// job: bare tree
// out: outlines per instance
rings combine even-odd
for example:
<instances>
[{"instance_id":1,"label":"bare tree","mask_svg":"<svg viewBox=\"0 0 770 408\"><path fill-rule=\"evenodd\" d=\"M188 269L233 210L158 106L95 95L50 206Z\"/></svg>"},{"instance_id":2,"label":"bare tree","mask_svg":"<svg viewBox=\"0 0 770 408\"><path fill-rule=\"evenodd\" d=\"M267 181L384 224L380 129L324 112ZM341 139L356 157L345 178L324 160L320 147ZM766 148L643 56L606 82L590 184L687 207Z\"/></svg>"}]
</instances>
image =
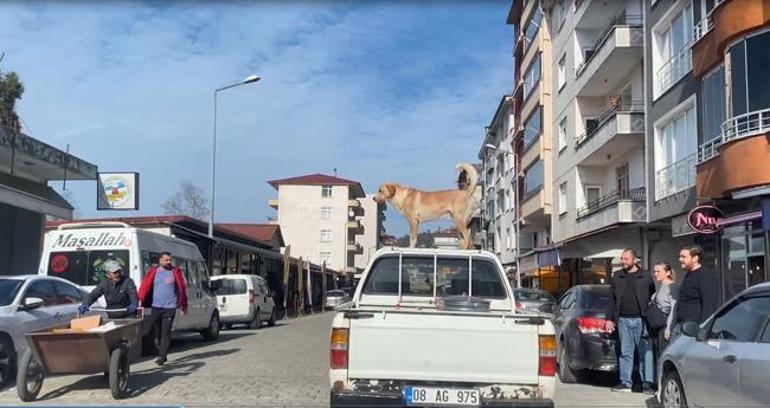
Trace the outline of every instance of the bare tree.
<instances>
[{"instance_id":1,"label":"bare tree","mask_svg":"<svg viewBox=\"0 0 770 408\"><path fill-rule=\"evenodd\" d=\"M204 191L200 188L196 186L189 180L184 180L180 186L180 191L169 196L165 202L160 206L165 210L165 214L170 215L185 215L204 221L209 214L208 201L205 197Z\"/></svg>"}]
</instances>

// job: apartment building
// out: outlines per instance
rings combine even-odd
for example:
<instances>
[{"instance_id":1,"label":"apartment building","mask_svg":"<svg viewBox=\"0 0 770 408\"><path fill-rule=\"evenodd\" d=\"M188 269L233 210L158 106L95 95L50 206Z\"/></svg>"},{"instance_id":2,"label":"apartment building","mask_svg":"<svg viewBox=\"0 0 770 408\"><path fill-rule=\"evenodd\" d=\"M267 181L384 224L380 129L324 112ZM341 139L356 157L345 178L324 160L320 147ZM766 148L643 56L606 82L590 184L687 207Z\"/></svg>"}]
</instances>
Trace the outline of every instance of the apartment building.
<instances>
[{"instance_id":1,"label":"apartment building","mask_svg":"<svg viewBox=\"0 0 770 408\"><path fill-rule=\"evenodd\" d=\"M482 162L482 170L481 177L483 196L483 218L486 228L484 232L483 248L496 253L506 270L515 268L517 255L516 246L516 176L514 166L514 155L512 149L513 136L515 131L513 116L514 112L512 95L506 95L501 98L490 124L485 130L485 136L478 157Z\"/></svg>"},{"instance_id":2,"label":"apartment building","mask_svg":"<svg viewBox=\"0 0 770 408\"><path fill-rule=\"evenodd\" d=\"M267 182L278 191L278 198L269 200L269 205L278 211L278 215L274 222L280 226L286 245L291 246L291 256L322 265L325 261L327 266L338 271L356 273L356 255L364 254L364 248L360 241L366 231L366 227L381 226L384 207L374 206L374 211L365 211L364 205L370 207L363 189L359 182L322 174L314 174L272 181Z\"/></svg>"},{"instance_id":3,"label":"apartment building","mask_svg":"<svg viewBox=\"0 0 770 408\"><path fill-rule=\"evenodd\" d=\"M553 186L552 177L552 141L550 137L552 125L552 69L551 32L548 21L544 16L540 0L513 0L506 23L514 26L514 90L512 95L515 127L512 139L512 150L514 154L515 181L517 196L516 205L518 261L518 278L524 280L526 284L544 287L541 282L553 279L555 266L559 264L558 253L551 248L551 221Z\"/></svg>"},{"instance_id":4,"label":"apartment building","mask_svg":"<svg viewBox=\"0 0 770 408\"><path fill-rule=\"evenodd\" d=\"M694 108L698 114L692 116L695 123L690 125L688 104L684 104L686 123L689 129L697 129L695 183L697 204L708 206L692 209L687 217L690 228L695 230L694 241L706 249L707 259L721 274L723 299L728 299L748 286L767 281L770 258L769 225L762 226L762 216L770 217L770 81L770 7L766 0L706 0L686 2L685 13L693 14L694 28L684 35L691 35L692 80L700 85ZM692 130L689 130L686 144L687 154L691 155ZM669 2L658 0L651 10L654 14L657 7L666 8ZM674 138L674 147L678 148L679 139Z\"/></svg>"},{"instance_id":5,"label":"apartment building","mask_svg":"<svg viewBox=\"0 0 770 408\"><path fill-rule=\"evenodd\" d=\"M378 249L382 247L383 237L385 234L384 222L386 218L384 213L385 207L385 203L377 203L374 199L375 194L369 194L364 198L357 200L361 203L361 207L354 207L353 211L358 213L363 230L361 234L357 237L362 249L360 253L355 254L354 265L357 271L363 271L372 256Z\"/></svg>"},{"instance_id":6,"label":"apartment building","mask_svg":"<svg viewBox=\"0 0 770 408\"><path fill-rule=\"evenodd\" d=\"M641 0L595 1L559 1L544 2L551 33L554 81L550 85L554 111L550 123L552 132L545 135L553 145L553 210L551 214L552 238L558 247L561 260L555 292L560 292L577 283L608 283L613 264L617 264L622 250L629 247L641 250L643 239L643 224L646 220L645 130L643 60L643 6Z\"/></svg>"}]
</instances>

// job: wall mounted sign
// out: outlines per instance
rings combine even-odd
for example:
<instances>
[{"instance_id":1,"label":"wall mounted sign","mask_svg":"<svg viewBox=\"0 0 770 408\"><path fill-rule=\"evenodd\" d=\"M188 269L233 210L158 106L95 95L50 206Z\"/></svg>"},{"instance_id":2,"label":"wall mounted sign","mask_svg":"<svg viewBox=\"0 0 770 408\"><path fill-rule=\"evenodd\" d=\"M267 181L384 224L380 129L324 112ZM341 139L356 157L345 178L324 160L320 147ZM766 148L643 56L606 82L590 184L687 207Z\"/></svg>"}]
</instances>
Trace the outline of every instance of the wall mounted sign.
<instances>
[{"instance_id":1,"label":"wall mounted sign","mask_svg":"<svg viewBox=\"0 0 770 408\"><path fill-rule=\"evenodd\" d=\"M98 182L97 193L97 210L139 210L139 173L133 172L127 172L125 173L99 173L97 178Z\"/></svg>"},{"instance_id":2,"label":"wall mounted sign","mask_svg":"<svg viewBox=\"0 0 770 408\"><path fill-rule=\"evenodd\" d=\"M689 212L688 217L688 223L691 228L698 233L703 234L712 234L718 232L722 227L721 223L725 218L724 213L716 207L708 205L704 205L696 207Z\"/></svg>"}]
</instances>

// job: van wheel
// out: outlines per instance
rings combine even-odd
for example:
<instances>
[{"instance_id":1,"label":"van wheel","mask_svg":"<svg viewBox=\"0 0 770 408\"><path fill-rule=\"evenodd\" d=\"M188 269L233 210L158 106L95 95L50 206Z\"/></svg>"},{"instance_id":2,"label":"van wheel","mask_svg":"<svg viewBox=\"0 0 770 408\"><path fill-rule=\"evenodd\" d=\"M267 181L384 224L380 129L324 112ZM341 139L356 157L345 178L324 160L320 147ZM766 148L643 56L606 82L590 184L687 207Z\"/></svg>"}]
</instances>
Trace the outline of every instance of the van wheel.
<instances>
[{"instance_id":1,"label":"van wheel","mask_svg":"<svg viewBox=\"0 0 770 408\"><path fill-rule=\"evenodd\" d=\"M249 323L249 328L257 330L261 328L262 326L261 310L257 309L254 317Z\"/></svg>"},{"instance_id":2,"label":"van wheel","mask_svg":"<svg viewBox=\"0 0 770 408\"><path fill-rule=\"evenodd\" d=\"M272 310L271 316L268 322L268 326L270 327L274 327L276 323L276 316L275 309Z\"/></svg>"},{"instance_id":3,"label":"van wheel","mask_svg":"<svg viewBox=\"0 0 770 408\"><path fill-rule=\"evenodd\" d=\"M208 328L200 332L203 338L207 341L214 341L218 339L219 335L220 322L218 316L215 312L211 318Z\"/></svg>"}]
</instances>

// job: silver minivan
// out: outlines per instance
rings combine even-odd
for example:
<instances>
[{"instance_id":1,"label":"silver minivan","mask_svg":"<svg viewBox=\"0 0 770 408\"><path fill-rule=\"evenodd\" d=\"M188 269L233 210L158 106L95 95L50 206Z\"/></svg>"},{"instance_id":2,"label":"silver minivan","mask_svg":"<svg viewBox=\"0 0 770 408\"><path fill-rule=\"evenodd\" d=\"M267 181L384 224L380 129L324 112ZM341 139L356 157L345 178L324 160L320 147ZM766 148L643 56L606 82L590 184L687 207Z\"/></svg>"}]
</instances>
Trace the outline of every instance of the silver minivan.
<instances>
[{"instance_id":1,"label":"silver minivan","mask_svg":"<svg viewBox=\"0 0 770 408\"><path fill-rule=\"evenodd\" d=\"M212 277L212 281L217 282L215 293L217 297L221 321L224 327L236 324L245 324L254 329L260 329L265 322L270 326L274 326L276 319L275 303L265 280L261 276L242 274L229 274Z\"/></svg>"},{"instance_id":2,"label":"silver minivan","mask_svg":"<svg viewBox=\"0 0 770 408\"><path fill-rule=\"evenodd\" d=\"M725 304L700 326L693 322L683 325L684 334L676 338L664 351L659 362L659 400L666 407L699 406L703 407L746 406L770 406L770 394L767 390L767 374L770 370L770 282L747 289Z\"/></svg>"}]
</instances>

